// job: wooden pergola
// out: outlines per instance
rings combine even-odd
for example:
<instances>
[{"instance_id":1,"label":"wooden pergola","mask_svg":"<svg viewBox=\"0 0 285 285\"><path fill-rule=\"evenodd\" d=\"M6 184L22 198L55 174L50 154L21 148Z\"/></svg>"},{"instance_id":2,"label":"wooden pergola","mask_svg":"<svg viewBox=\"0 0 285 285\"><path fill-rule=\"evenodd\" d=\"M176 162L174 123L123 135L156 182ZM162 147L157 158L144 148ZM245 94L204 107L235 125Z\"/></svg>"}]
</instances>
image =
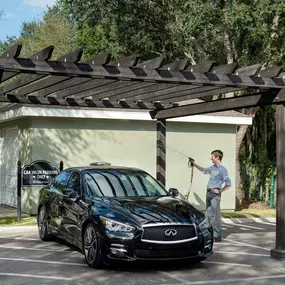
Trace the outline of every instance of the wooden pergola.
<instances>
[{"instance_id":1,"label":"wooden pergola","mask_svg":"<svg viewBox=\"0 0 285 285\"><path fill-rule=\"evenodd\" d=\"M151 118L157 120L157 179L165 185L166 147L166 119L199 114L274 104L278 105L276 118L277 152L277 203L276 248L271 251L271 256L280 259L285 259L285 106L285 73L282 66L262 70L260 64L240 68L237 63L220 66L216 66L214 60L195 65L189 65L187 58L168 64L163 64L163 57L155 58L141 63L139 55L133 55L117 60L111 60L111 53L104 53L85 63L80 62L83 50L76 50L56 60L50 60L53 52L54 47L48 47L29 58L20 58L22 45L18 44L10 48L0 56L0 102L15 103L26 105L58 106L69 108L91 107L98 108L143 109L149 110ZM223 94L232 94L239 90L244 95L192 104L182 103L188 100Z\"/></svg>"}]
</instances>

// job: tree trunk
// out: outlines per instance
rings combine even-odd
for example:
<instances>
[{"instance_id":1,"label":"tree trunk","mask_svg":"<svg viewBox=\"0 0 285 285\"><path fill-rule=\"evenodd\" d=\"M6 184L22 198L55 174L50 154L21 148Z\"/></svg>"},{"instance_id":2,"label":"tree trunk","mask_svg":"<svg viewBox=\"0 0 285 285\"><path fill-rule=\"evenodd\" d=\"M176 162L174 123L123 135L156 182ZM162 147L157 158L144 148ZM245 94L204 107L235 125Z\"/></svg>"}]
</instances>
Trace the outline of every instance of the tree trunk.
<instances>
[{"instance_id":1,"label":"tree trunk","mask_svg":"<svg viewBox=\"0 0 285 285\"><path fill-rule=\"evenodd\" d=\"M245 195L244 189L241 176L241 168L240 164L239 155L240 149L244 138L247 132L249 126L247 125L241 125L239 129L236 136L236 175L235 179L236 183L236 209L240 209L244 201ZM250 113L249 115L254 119L255 116L259 108L260 107L254 107L256 108L251 108Z\"/></svg>"},{"instance_id":2,"label":"tree trunk","mask_svg":"<svg viewBox=\"0 0 285 285\"><path fill-rule=\"evenodd\" d=\"M236 187L236 209L240 209L245 197L245 194L241 177L241 167L239 158L239 154L240 150L243 140L248 128L248 126L244 125L242 126L240 126L236 136L236 175L235 179Z\"/></svg>"},{"instance_id":3,"label":"tree trunk","mask_svg":"<svg viewBox=\"0 0 285 285\"><path fill-rule=\"evenodd\" d=\"M240 150L243 140L248 128L248 126L240 126L238 133L237 131L236 142L236 207L238 210L241 206L244 200L245 196L245 194L241 177L239 154ZM275 15L273 19L272 31L271 36L271 40L275 40L277 36L276 32L278 28L279 24L279 16ZM250 112L250 116L254 119L255 116L257 111L258 111L259 107L255 107L257 108L251 108ZM228 60L231 60L232 54L229 49L229 52L227 56ZM226 49L230 42L226 39L227 37L225 36L225 43ZM265 123L265 131L267 137L267 132L266 125Z\"/></svg>"}]
</instances>

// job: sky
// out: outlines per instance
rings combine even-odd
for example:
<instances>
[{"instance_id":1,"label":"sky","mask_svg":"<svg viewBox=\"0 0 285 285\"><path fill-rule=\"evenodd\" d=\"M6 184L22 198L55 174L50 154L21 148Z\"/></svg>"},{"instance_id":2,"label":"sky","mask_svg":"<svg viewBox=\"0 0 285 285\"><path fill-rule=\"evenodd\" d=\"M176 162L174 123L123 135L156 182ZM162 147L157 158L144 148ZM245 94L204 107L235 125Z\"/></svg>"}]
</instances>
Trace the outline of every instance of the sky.
<instances>
[{"instance_id":1,"label":"sky","mask_svg":"<svg viewBox=\"0 0 285 285\"><path fill-rule=\"evenodd\" d=\"M0 0L0 11L3 11L2 19L0 21L0 41L5 41L8 36L19 36L21 29L22 23L25 21L30 21L34 19L41 19L45 10L47 10L47 5L51 6L57 0Z\"/></svg>"}]
</instances>

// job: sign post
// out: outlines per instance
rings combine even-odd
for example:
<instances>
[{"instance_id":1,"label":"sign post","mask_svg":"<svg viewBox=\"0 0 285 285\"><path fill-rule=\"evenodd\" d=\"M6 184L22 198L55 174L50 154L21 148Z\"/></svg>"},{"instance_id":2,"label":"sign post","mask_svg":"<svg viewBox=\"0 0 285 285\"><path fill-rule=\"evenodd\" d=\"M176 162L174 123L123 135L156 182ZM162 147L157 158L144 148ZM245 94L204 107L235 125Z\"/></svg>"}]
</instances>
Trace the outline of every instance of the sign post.
<instances>
[{"instance_id":1,"label":"sign post","mask_svg":"<svg viewBox=\"0 0 285 285\"><path fill-rule=\"evenodd\" d=\"M21 161L18 161L17 164L17 220L18 222L21 221Z\"/></svg>"},{"instance_id":2,"label":"sign post","mask_svg":"<svg viewBox=\"0 0 285 285\"><path fill-rule=\"evenodd\" d=\"M25 165L22 169L21 165L21 161L17 161L17 218L18 222L21 221L21 188L24 186L32 187L36 187L48 185L51 180L63 170L63 161L60 162L60 169L56 166L47 161L43 160L37 160L28 165Z\"/></svg>"}]
</instances>

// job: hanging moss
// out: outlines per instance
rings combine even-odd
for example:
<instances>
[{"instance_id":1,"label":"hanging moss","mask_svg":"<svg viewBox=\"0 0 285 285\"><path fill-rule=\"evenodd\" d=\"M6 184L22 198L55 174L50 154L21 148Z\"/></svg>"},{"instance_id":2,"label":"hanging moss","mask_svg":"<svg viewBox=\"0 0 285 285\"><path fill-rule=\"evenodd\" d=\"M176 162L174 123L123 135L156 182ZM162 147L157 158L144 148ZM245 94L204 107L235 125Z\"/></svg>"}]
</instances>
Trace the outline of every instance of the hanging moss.
<instances>
[{"instance_id":1,"label":"hanging moss","mask_svg":"<svg viewBox=\"0 0 285 285\"><path fill-rule=\"evenodd\" d=\"M247 200L264 201L266 194L265 192L266 188L266 183L269 183L271 175L271 171L272 165L276 165L276 149L275 106L267 106L259 109L253 121L253 125L249 128L240 152L241 175Z\"/></svg>"}]
</instances>

